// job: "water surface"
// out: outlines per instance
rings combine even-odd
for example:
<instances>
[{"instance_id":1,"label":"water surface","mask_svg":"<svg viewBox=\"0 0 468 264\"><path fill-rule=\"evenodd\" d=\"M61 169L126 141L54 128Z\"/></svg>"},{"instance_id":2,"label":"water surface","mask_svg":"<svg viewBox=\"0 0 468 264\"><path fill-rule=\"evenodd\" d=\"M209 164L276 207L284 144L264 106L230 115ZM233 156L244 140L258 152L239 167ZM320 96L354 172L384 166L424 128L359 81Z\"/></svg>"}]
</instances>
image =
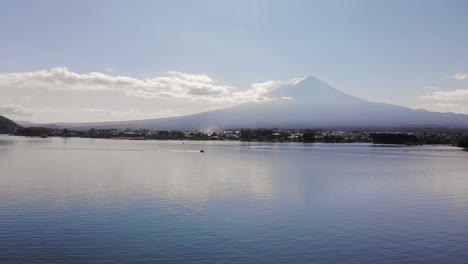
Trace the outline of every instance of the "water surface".
<instances>
[{"instance_id":1,"label":"water surface","mask_svg":"<svg viewBox=\"0 0 468 264\"><path fill-rule=\"evenodd\" d=\"M0 263L52 263L109 262L126 263L311 263L390 263L407 262L468 263L468 153L456 148L444 146L407 147L360 144L304 144L292 143L272 144L232 142L124 141L93 139L31 138L0 136Z\"/></svg>"}]
</instances>

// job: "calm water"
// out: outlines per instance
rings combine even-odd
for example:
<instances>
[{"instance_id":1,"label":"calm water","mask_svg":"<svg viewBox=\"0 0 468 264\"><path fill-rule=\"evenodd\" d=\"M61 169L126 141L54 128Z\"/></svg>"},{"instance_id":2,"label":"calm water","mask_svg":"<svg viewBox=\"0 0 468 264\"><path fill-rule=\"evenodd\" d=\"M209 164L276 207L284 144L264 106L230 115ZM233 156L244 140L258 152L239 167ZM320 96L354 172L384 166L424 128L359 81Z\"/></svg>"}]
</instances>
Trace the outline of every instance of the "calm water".
<instances>
[{"instance_id":1,"label":"calm water","mask_svg":"<svg viewBox=\"0 0 468 264\"><path fill-rule=\"evenodd\" d=\"M452 147L417 147L375 146L363 144L271 144L229 142L119 141L91 139L31 138L0 136L0 262L45 263L103 262L172 263L338 263L388 263L407 262L468 263L468 153Z\"/></svg>"}]
</instances>

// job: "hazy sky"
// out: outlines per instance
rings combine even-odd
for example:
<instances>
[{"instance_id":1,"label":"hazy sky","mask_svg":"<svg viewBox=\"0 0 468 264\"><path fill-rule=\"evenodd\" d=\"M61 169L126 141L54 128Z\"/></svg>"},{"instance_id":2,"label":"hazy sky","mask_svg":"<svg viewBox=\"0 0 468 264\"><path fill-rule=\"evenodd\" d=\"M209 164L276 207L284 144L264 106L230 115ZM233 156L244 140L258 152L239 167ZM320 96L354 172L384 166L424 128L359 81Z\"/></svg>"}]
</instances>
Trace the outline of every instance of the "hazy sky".
<instances>
[{"instance_id":1,"label":"hazy sky","mask_svg":"<svg viewBox=\"0 0 468 264\"><path fill-rule=\"evenodd\" d=\"M345 92L370 100L438 111L449 111L468 113L468 0L415 1L402 0L282 1L154 1L46 1L0 0L0 113L16 120L27 120L39 122L127 120L179 115L219 108L241 102L262 100L265 92L281 83L302 75L312 75Z\"/></svg>"}]
</instances>

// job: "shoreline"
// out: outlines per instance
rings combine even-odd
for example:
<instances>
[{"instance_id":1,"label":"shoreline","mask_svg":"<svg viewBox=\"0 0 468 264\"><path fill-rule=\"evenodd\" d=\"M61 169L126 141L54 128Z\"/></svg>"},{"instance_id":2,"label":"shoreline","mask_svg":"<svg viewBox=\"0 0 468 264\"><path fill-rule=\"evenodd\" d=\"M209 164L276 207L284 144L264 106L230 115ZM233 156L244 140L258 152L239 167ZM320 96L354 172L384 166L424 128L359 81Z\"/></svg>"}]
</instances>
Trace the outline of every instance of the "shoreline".
<instances>
[{"instance_id":1,"label":"shoreline","mask_svg":"<svg viewBox=\"0 0 468 264\"><path fill-rule=\"evenodd\" d=\"M47 137L35 136L29 136L6 134L0 134L0 136L7 136L30 138L38 138L42 139L49 138L58 138L67 139L71 138L78 139L100 139L105 140L126 141L172 141L176 142L178 141L207 142L228 142L251 143L258 143L281 144L288 144L292 143L301 144L329 144L333 145L348 144L358 144L375 145L386 146L384 145L392 146L411 147L434 146L443 146L464 149L453 144L409 144L387 143L359 142L361 141L351 142L329 142L317 141L313 142L291 141L254 141L256 140L247 141L227 139L191 139L187 138L175 139L153 139L141 137L79 137L48 136Z\"/></svg>"}]
</instances>

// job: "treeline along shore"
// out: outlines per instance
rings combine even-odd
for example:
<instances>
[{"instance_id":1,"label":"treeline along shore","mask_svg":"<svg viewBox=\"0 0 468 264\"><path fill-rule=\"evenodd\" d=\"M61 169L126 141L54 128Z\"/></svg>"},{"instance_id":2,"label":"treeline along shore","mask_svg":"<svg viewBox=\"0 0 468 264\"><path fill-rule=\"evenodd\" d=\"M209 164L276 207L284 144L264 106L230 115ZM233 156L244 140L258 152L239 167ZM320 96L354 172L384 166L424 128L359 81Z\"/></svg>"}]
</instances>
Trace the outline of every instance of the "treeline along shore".
<instances>
[{"instance_id":1,"label":"treeline along shore","mask_svg":"<svg viewBox=\"0 0 468 264\"><path fill-rule=\"evenodd\" d=\"M28 127L19 129L15 134L19 136L38 137L70 137L91 138L114 139L143 140L228 140L250 142L297 142L312 143L316 142L329 143L364 143L387 144L422 145L433 144L454 145L468 149L468 130L458 129L430 128L426 129L420 128L369 129L349 130L299 129L234 129L210 131L151 130L147 129L130 130L104 129L75 130L65 129L55 129L40 127Z\"/></svg>"}]
</instances>

